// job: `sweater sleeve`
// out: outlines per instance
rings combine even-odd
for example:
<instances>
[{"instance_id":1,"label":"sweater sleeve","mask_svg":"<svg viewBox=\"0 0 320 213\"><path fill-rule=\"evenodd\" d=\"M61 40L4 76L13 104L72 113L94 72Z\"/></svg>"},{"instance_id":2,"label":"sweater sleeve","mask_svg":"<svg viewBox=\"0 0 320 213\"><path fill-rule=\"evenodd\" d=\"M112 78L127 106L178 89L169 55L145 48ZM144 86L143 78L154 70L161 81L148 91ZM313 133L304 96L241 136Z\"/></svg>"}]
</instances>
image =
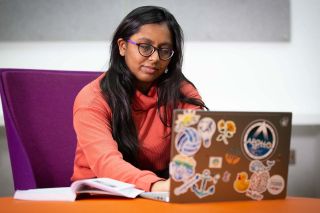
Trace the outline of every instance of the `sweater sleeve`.
<instances>
[{"instance_id":1,"label":"sweater sleeve","mask_svg":"<svg viewBox=\"0 0 320 213\"><path fill-rule=\"evenodd\" d=\"M108 119L108 112L105 106L100 106L97 104L93 104L89 106L82 106L79 103L75 105L73 119L74 127L77 137L79 147L82 151L85 157L85 160L96 177L106 177L111 178L125 182L135 184L137 188L142 189L146 191L150 191L151 184L160 180L162 180L150 171L140 170L124 160L122 155L118 150L117 142L112 137L110 121Z\"/></svg>"}]
</instances>

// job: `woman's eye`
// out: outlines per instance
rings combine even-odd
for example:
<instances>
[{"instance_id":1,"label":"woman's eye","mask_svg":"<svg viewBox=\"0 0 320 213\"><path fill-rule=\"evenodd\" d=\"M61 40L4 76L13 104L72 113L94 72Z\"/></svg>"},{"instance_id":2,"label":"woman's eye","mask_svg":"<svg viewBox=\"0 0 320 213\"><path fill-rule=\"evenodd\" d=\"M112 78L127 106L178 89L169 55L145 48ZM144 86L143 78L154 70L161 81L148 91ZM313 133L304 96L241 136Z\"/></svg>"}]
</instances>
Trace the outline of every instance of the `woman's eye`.
<instances>
[{"instance_id":1,"label":"woman's eye","mask_svg":"<svg viewBox=\"0 0 320 213\"><path fill-rule=\"evenodd\" d=\"M140 45L140 48L144 51L149 52L147 51L152 51L152 49L153 49L151 45Z\"/></svg>"},{"instance_id":2,"label":"woman's eye","mask_svg":"<svg viewBox=\"0 0 320 213\"><path fill-rule=\"evenodd\" d=\"M170 49L164 48L159 50L162 51L160 52L164 55L170 55L171 51Z\"/></svg>"}]
</instances>

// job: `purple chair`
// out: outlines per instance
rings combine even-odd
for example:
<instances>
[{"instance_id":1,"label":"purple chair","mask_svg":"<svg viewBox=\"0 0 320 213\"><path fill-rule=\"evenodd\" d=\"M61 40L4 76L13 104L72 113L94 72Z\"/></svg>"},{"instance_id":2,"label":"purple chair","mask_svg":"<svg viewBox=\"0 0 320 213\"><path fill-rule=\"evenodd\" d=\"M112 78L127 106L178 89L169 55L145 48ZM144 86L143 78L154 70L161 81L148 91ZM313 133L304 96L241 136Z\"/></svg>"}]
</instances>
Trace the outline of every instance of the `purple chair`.
<instances>
[{"instance_id":1,"label":"purple chair","mask_svg":"<svg viewBox=\"0 0 320 213\"><path fill-rule=\"evenodd\" d=\"M5 125L15 190L22 189L69 186L73 168L74 157L76 145L76 136L73 129L72 116L72 110L75 97L82 87L99 76L101 72L58 71L48 70L8 69L0 69L0 88Z\"/></svg>"}]
</instances>

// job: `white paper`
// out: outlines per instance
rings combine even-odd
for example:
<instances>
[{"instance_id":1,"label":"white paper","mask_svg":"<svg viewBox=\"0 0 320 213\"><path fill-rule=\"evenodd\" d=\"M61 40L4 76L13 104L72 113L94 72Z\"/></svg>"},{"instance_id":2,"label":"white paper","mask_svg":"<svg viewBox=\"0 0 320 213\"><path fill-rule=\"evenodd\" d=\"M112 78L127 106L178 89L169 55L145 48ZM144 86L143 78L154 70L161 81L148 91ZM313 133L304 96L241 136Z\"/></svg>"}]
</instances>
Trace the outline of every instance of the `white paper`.
<instances>
[{"instance_id":1,"label":"white paper","mask_svg":"<svg viewBox=\"0 0 320 213\"><path fill-rule=\"evenodd\" d=\"M51 188L47 188L24 190L17 190L14 195L14 199L29 200L34 200L41 201L39 200L48 201L74 201L78 194L84 193L95 194L103 194L108 195L121 196L130 198L134 198L145 191L136 189L134 185L111 179L107 178L95 178L93 179L88 179L76 181L69 187Z\"/></svg>"},{"instance_id":2,"label":"white paper","mask_svg":"<svg viewBox=\"0 0 320 213\"><path fill-rule=\"evenodd\" d=\"M72 191L70 187L63 187L59 188L45 188L37 189L21 190L17 190L14 195L14 199L26 200L45 201L74 201L76 198L76 194Z\"/></svg>"}]
</instances>

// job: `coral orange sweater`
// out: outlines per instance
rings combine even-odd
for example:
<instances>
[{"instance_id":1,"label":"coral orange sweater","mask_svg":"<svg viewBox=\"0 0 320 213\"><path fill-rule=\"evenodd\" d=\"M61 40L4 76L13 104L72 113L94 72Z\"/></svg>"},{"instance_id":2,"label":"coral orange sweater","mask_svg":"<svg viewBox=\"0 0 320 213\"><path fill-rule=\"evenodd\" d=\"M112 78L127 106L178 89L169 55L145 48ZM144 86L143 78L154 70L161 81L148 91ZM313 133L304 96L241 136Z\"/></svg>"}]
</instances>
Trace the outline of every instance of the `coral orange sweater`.
<instances>
[{"instance_id":1,"label":"coral orange sweater","mask_svg":"<svg viewBox=\"0 0 320 213\"><path fill-rule=\"evenodd\" d=\"M80 179L100 177L106 177L116 179L125 182L135 184L137 188L150 191L151 184L162 179L152 172L166 169L168 167L170 154L170 137L162 137L171 133L171 128L164 126L159 117L157 110L157 95L156 88L152 87L146 96L137 90L133 107L140 111L132 111L133 118L138 132L138 139L140 148L138 160L142 169L138 169L123 159L122 154L118 151L117 142L112 138L111 121L111 111L102 94L99 84L104 74L83 88L77 96L74 104L73 115L73 121L74 127L77 137L77 145L74 164L74 172L71 180L74 181ZM185 84L182 89L183 93L190 97L201 98L195 88L189 84ZM193 105L180 103L178 108L187 108L198 109L199 107Z\"/></svg>"}]
</instances>

